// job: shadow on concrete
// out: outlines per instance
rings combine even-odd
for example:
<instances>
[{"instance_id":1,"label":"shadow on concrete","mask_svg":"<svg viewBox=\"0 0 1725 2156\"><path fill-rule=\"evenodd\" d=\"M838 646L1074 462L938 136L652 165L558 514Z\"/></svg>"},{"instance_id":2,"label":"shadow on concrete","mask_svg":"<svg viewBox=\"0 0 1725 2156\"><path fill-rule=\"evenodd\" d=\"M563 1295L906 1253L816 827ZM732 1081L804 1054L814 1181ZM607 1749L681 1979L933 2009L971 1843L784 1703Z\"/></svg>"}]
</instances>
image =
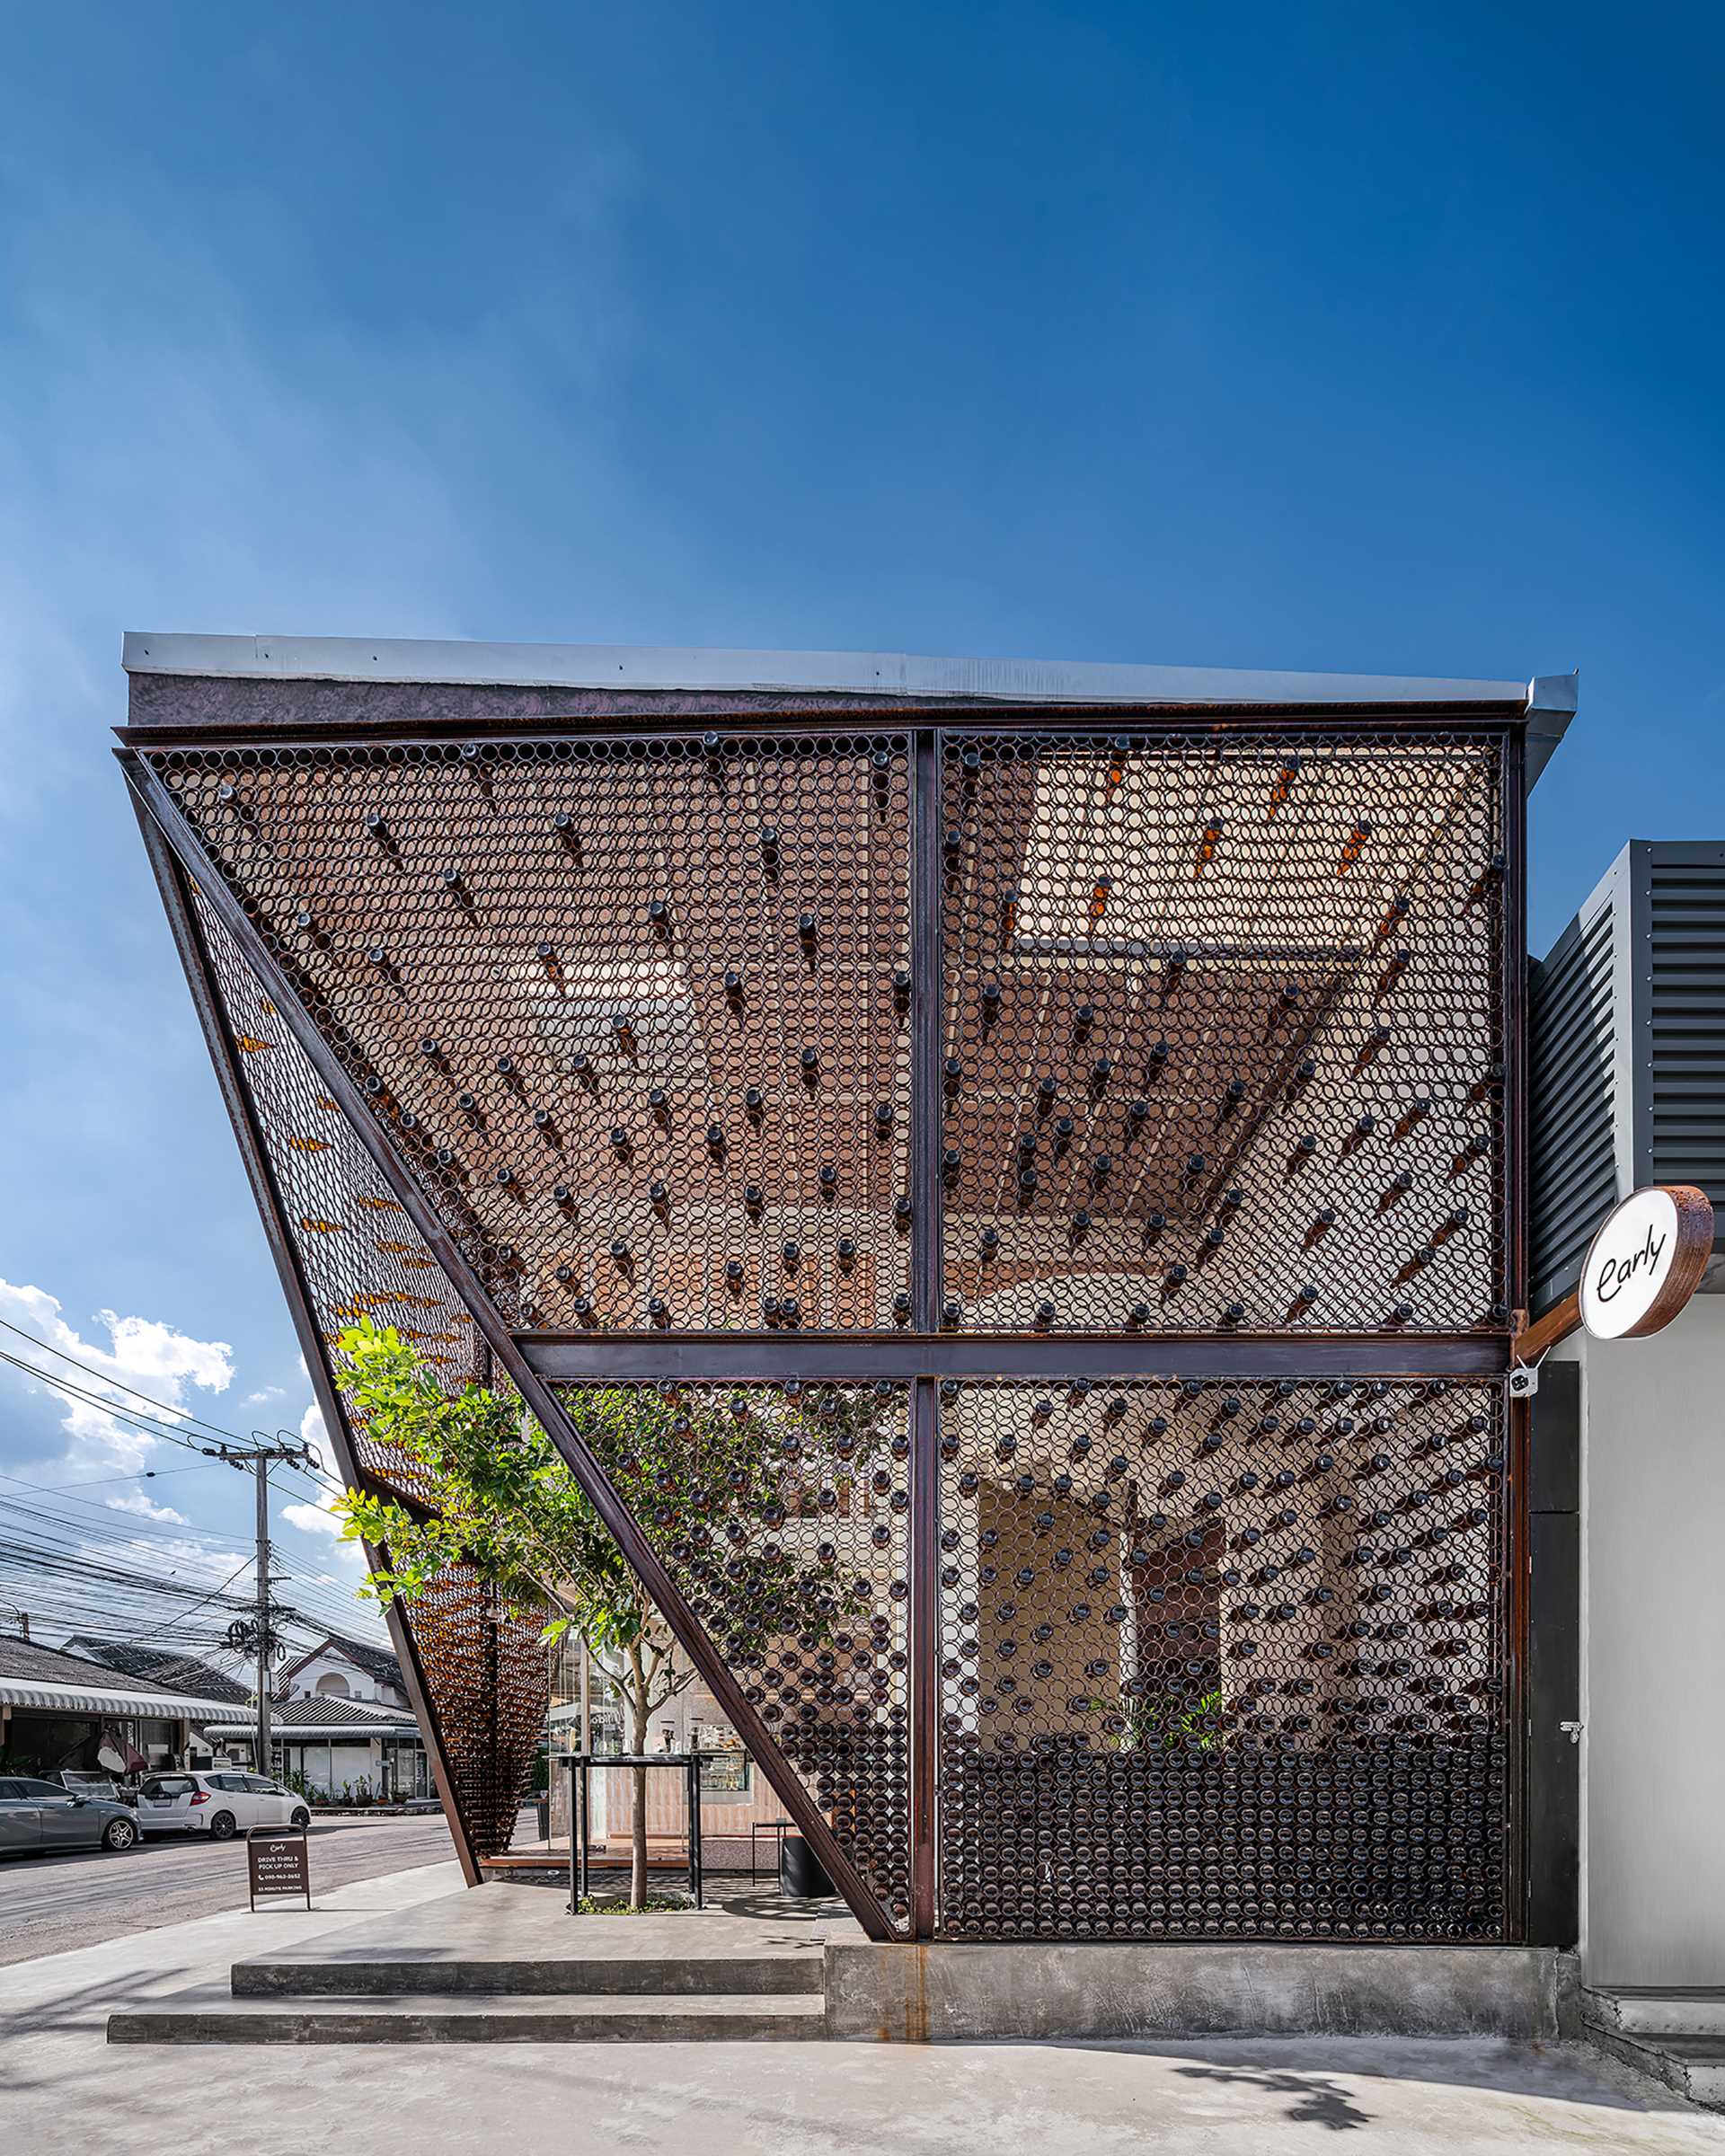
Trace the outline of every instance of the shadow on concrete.
<instances>
[{"instance_id":1,"label":"shadow on concrete","mask_svg":"<svg viewBox=\"0 0 1725 2156\"><path fill-rule=\"evenodd\" d=\"M39 2006L0 2011L0 2050L13 2039L42 2033L104 2035L109 2012L131 2005L143 2004L164 1993L177 1989L191 1980L193 1969L190 1964L143 1970L127 1976L104 1976L82 1986L61 1993ZM8 2072L6 2087L17 2086Z\"/></svg>"},{"instance_id":2,"label":"shadow on concrete","mask_svg":"<svg viewBox=\"0 0 1725 2156\"><path fill-rule=\"evenodd\" d=\"M1546 2041L1491 2037L1414 2037L1361 2033L1255 2037L1236 2035L1173 2037L995 2039L1038 2049L1097 2051L1154 2058L1185 2079L1250 2085L1299 2099L1288 2116L1338 2128L1364 2125L1374 2115L1361 2111L1346 2119L1312 2100L1321 2090L1353 2109L1352 2097L1331 2079L1338 2074L1355 2081L1395 2081L1585 2103L1601 2109L1642 2114L1650 2109L1693 2109L1658 2083L1623 2068L1579 2040Z\"/></svg>"},{"instance_id":3,"label":"shadow on concrete","mask_svg":"<svg viewBox=\"0 0 1725 2156\"><path fill-rule=\"evenodd\" d=\"M1292 2096L1295 2099L1286 2109L1285 2116L1291 2123L1310 2123L1335 2130L1356 2129L1369 2124L1373 2115L1359 2107L1346 2091L1324 2076L1288 2071L1190 2064L1174 2067L1174 2072L1182 2078L1249 2086L1272 2096Z\"/></svg>"}]
</instances>

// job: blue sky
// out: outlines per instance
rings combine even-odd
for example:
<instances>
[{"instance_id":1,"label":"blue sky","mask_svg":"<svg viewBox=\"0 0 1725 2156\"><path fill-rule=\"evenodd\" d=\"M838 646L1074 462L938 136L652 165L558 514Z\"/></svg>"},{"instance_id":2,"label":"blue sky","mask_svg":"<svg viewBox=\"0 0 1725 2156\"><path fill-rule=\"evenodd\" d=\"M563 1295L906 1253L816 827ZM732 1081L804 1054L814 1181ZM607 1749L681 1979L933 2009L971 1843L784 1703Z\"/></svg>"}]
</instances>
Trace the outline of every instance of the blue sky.
<instances>
[{"instance_id":1,"label":"blue sky","mask_svg":"<svg viewBox=\"0 0 1725 2156\"><path fill-rule=\"evenodd\" d=\"M908 649L1510 677L1580 667L1583 713L1535 798L1534 946L1542 950L1626 837L1725 834L1720 364L1725 19L1715 8L1042 5L391 5L241 10L165 4L13 12L0 83L0 1316L111 1353L113 1373L234 1428L296 1427L310 1398L105 741L124 709L119 634L131 627ZM59 1483L141 1462L0 1365L0 1473ZM90 1510L145 1491L237 1550L247 1496L234 1475L205 1470L161 1483L87 1487ZM326 1533L289 1527L289 1562L345 1577Z\"/></svg>"}]
</instances>

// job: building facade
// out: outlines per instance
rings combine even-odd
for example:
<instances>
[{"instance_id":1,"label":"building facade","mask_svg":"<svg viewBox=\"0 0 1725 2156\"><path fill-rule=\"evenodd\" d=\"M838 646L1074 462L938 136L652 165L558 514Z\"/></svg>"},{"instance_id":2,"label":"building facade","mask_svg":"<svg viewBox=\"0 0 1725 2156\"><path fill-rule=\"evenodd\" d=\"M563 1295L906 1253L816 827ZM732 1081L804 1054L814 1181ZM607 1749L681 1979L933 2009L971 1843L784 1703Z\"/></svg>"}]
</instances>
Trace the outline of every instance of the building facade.
<instances>
[{"instance_id":1,"label":"building facade","mask_svg":"<svg viewBox=\"0 0 1725 2156\"><path fill-rule=\"evenodd\" d=\"M337 1804L392 1803L429 1795L429 1767L420 1731L411 1711L325 1696L283 1700L271 1707L270 1760L261 1771L293 1777L311 1798ZM256 1765L260 1736L254 1705L211 1719L205 1726L206 1739L228 1763Z\"/></svg>"},{"instance_id":2,"label":"building facade","mask_svg":"<svg viewBox=\"0 0 1725 2156\"><path fill-rule=\"evenodd\" d=\"M343 1636L329 1635L311 1648L290 1658L278 1673L277 1692L283 1700L298 1701L315 1698L358 1701L402 1712L411 1711L398 1658L386 1648Z\"/></svg>"},{"instance_id":3,"label":"building facade","mask_svg":"<svg viewBox=\"0 0 1725 2156\"><path fill-rule=\"evenodd\" d=\"M67 1771L121 1778L151 1769L208 1763L203 1724L233 1712L219 1678L213 1697L192 1691L183 1676L173 1685L20 1637L0 1636L0 1770L52 1779Z\"/></svg>"},{"instance_id":4,"label":"building facade","mask_svg":"<svg viewBox=\"0 0 1725 2156\"><path fill-rule=\"evenodd\" d=\"M806 655L698 654L133 637L122 761L343 1471L430 1503L410 1468L346 1420L331 1339L361 1313L395 1323L447 1383L507 1383L545 1427L662 1610L712 1701L871 1937L1526 1940L1536 1923L1526 1809L1527 1424L1508 1385L1511 1337L1527 1303L1523 958L1526 794L1573 708L1573 682L1455 683ZM534 1633L457 1576L394 1632L464 1848L506 1839L545 1709Z\"/></svg>"},{"instance_id":5,"label":"building facade","mask_svg":"<svg viewBox=\"0 0 1725 2156\"><path fill-rule=\"evenodd\" d=\"M1547 1620L1534 1729L1535 1771L1551 1847L1570 1852L1552 1871L1588 1983L1597 1986L1725 1985L1725 1842L1718 1832L1725 1741L1711 1701L1725 1646L1725 1586L1715 1555L1725 1528L1718 1405L1725 1394L1725 1301L1717 1254L1694 1301L1666 1330L1648 1339L1597 1340L1579 1332L1552 1350L1542 1367L1535 1411L1535 1577ZM1725 844L1633 841L1533 972L1533 1303L1537 1315L1575 1287L1589 1239L1617 1199L1649 1183L1698 1185L1725 1220Z\"/></svg>"}]
</instances>

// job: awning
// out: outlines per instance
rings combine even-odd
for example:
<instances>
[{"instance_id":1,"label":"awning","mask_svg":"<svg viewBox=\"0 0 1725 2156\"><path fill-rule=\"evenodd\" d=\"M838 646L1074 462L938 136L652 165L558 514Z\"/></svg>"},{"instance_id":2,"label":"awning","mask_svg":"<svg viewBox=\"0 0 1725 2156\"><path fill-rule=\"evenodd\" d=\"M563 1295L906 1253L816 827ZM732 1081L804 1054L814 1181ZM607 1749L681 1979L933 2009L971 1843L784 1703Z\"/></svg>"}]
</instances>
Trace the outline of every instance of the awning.
<instances>
[{"instance_id":1,"label":"awning","mask_svg":"<svg viewBox=\"0 0 1725 2156\"><path fill-rule=\"evenodd\" d=\"M357 1721L341 1724L296 1724L272 1718L271 1736L273 1742L302 1743L344 1742L375 1737L419 1739L420 1732L413 1721ZM227 1720L207 1719L202 1724L204 1734L211 1737L255 1737L259 1727L255 1718L246 1720L233 1719L230 1709Z\"/></svg>"},{"instance_id":2,"label":"awning","mask_svg":"<svg viewBox=\"0 0 1725 2156\"><path fill-rule=\"evenodd\" d=\"M203 1721L208 1718L233 1716L234 1704L164 1692L139 1692L0 1677L0 1702L13 1708L29 1708L72 1715L126 1717Z\"/></svg>"}]
</instances>

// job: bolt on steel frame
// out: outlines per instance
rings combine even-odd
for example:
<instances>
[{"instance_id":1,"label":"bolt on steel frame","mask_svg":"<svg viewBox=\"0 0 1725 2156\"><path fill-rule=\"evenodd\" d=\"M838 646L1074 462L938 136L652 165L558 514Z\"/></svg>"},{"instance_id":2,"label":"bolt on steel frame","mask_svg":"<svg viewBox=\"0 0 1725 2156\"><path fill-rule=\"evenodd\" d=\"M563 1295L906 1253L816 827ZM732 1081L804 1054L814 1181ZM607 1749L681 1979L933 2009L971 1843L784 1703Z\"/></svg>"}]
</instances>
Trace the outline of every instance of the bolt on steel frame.
<instances>
[{"instance_id":1,"label":"bolt on steel frame","mask_svg":"<svg viewBox=\"0 0 1725 2156\"><path fill-rule=\"evenodd\" d=\"M344 1476L429 1504L436 1498L346 1415L332 1337L359 1313L396 1321L446 1381L505 1380L544 1427L792 1816L871 1937L1512 1940L1519 1936L1523 1418L1503 1385L1521 1278L1523 708L1196 711L735 706L378 724L323 689L315 721L175 723L172 708L122 735L121 758ZM469 1874L506 1839L544 1710L534 1635L452 1580L446 1602L392 1621ZM680 1470L667 1489L627 1438L641 1417L668 1417Z\"/></svg>"}]
</instances>

